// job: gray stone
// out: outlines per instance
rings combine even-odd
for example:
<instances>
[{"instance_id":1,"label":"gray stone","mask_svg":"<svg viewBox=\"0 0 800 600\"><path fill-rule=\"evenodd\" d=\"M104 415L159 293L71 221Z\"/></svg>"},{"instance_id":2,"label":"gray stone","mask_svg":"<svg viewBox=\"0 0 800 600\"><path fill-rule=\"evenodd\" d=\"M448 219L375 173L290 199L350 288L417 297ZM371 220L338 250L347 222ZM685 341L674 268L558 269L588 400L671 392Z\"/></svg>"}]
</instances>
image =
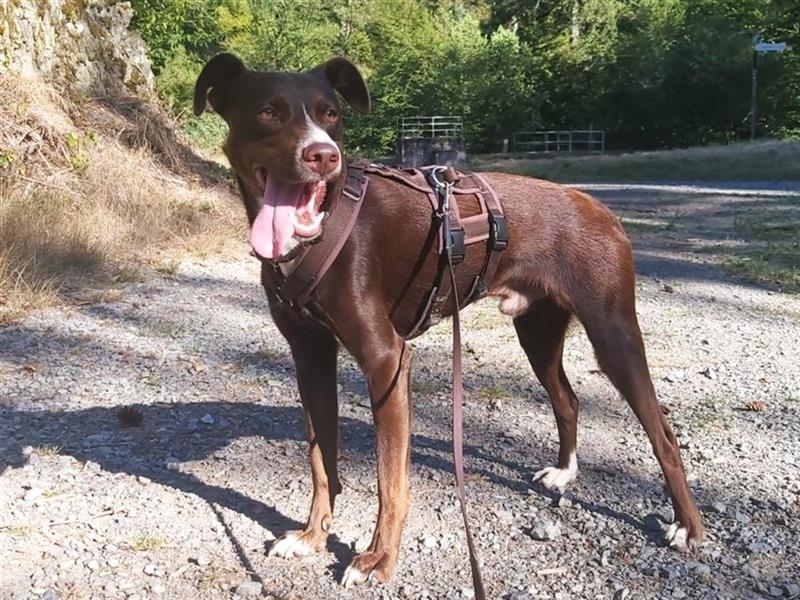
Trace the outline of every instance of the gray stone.
<instances>
[{"instance_id":1,"label":"gray stone","mask_svg":"<svg viewBox=\"0 0 800 600\"><path fill-rule=\"evenodd\" d=\"M657 532L662 531L663 527L663 523L659 515L654 513L650 513L644 517L643 521L645 525L648 530Z\"/></svg>"},{"instance_id":2,"label":"gray stone","mask_svg":"<svg viewBox=\"0 0 800 600\"><path fill-rule=\"evenodd\" d=\"M726 510L726 505L719 501L715 501L717 502L712 503L710 507L713 512L720 514L725 514Z\"/></svg>"},{"instance_id":3,"label":"gray stone","mask_svg":"<svg viewBox=\"0 0 800 600\"><path fill-rule=\"evenodd\" d=\"M59 594L55 591L51 589L49 589L41 596L41 600L61 600Z\"/></svg>"},{"instance_id":4,"label":"gray stone","mask_svg":"<svg viewBox=\"0 0 800 600\"><path fill-rule=\"evenodd\" d=\"M783 591L780 587L774 586L770 586L769 589L769 595L772 597L782 597L783 595Z\"/></svg>"},{"instance_id":5,"label":"gray stone","mask_svg":"<svg viewBox=\"0 0 800 600\"><path fill-rule=\"evenodd\" d=\"M429 534L421 537L421 545L426 548L435 548L438 544L437 538L434 536Z\"/></svg>"},{"instance_id":6,"label":"gray stone","mask_svg":"<svg viewBox=\"0 0 800 600\"><path fill-rule=\"evenodd\" d=\"M567 491L559 496L556 504L560 508L571 508L574 504L576 500L575 493Z\"/></svg>"},{"instance_id":7,"label":"gray stone","mask_svg":"<svg viewBox=\"0 0 800 600\"><path fill-rule=\"evenodd\" d=\"M531 538L538 541L552 541L558 539L561 534L561 526L559 521L541 520L533 524L531 528L530 535Z\"/></svg>"},{"instance_id":8,"label":"gray stone","mask_svg":"<svg viewBox=\"0 0 800 600\"><path fill-rule=\"evenodd\" d=\"M29 502L35 500L39 498L43 495L43 489L37 487L33 487L24 494L24 500Z\"/></svg>"},{"instance_id":9,"label":"gray stone","mask_svg":"<svg viewBox=\"0 0 800 600\"><path fill-rule=\"evenodd\" d=\"M262 589L262 583L255 581L247 581L239 584L235 587L235 593L240 596L245 598L252 597L257 597L261 595Z\"/></svg>"},{"instance_id":10,"label":"gray stone","mask_svg":"<svg viewBox=\"0 0 800 600\"><path fill-rule=\"evenodd\" d=\"M783 591L785 596L792 598L796 596L800 595L800 585L793 583L787 583L782 586Z\"/></svg>"},{"instance_id":11,"label":"gray stone","mask_svg":"<svg viewBox=\"0 0 800 600\"><path fill-rule=\"evenodd\" d=\"M625 600L629 597L631 593L628 589L623 587L615 592L614 597L613 595L613 600Z\"/></svg>"},{"instance_id":12,"label":"gray stone","mask_svg":"<svg viewBox=\"0 0 800 600\"><path fill-rule=\"evenodd\" d=\"M214 417L210 414L205 414L200 420L201 423L208 425L212 425L215 421Z\"/></svg>"},{"instance_id":13,"label":"gray stone","mask_svg":"<svg viewBox=\"0 0 800 600\"><path fill-rule=\"evenodd\" d=\"M209 555L203 552L198 552L194 558L194 562L199 566L204 567L210 565L212 561Z\"/></svg>"}]
</instances>

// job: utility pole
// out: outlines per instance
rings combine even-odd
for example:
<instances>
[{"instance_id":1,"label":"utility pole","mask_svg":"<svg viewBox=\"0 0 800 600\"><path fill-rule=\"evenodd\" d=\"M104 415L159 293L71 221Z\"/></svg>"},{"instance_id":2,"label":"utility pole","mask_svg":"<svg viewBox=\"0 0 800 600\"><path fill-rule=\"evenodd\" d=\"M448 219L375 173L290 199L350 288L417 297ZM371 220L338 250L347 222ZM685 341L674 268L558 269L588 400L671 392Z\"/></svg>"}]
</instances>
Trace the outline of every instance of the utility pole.
<instances>
[{"instance_id":1,"label":"utility pole","mask_svg":"<svg viewBox=\"0 0 800 600\"><path fill-rule=\"evenodd\" d=\"M752 79L751 92L750 134L750 141L755 140L756 134L757 98L758 57L759 53L783 53L786 49L786 43L780 42L766 43L760 41L761 33L759 32L753 35Z\"/></svg>"},{"instance_id":2,"label":"utility pole","mask_svg":"<svg viewBox=\"0 0 800 600\"><path fill-rule=\"evenodd\" d=\"M756 134L756 121L757 99L757 86L758 64L758 52L756 49L760 39L760 32L753 35L752 44L753 44L752 61L751 106L750 121L750 140L754 142Z\"/></svg>"}]
</instances>

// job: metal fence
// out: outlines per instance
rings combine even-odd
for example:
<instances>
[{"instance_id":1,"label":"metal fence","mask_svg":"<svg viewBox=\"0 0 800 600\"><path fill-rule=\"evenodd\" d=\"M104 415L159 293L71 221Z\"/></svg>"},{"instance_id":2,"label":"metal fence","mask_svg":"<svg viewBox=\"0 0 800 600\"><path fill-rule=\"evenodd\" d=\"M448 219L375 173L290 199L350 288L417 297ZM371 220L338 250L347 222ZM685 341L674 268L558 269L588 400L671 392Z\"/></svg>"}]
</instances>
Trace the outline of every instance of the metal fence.
<instances>
[{"instance_id":1,"label":"metal fence","mask_svg":"<svg viewBox=\"0 0 800 600\"><path fill-rule=\"evenodd\" d=\"M431 138L448 138L459 139L463 138L463 121L461 117L455 116L416 116L412 117L403 117L398 119L398 135L400 139Z\"/></svg>"},{"instance_id":2,"label":"metal fence","mask_svg":"<svg viewBox=\"0 0 800 600\"><path fill-rule=\"evenodd\" d=\"M457 116L416 116L397 118L397 138L395 148L395 162L400 165L409 166L420 166L434 164L454 165L463 162L466 157L462 118Z\"/></svg>"},{"instance_id":3,"label":"metal fence","mask_svg":"<svg viewBox=\"0 0 800 600\"><path fill-rule=\"evenodd\" d=\"M521 131L513 133L512 142L512 152L543 153L551 153L594 152L601 153L605 151L605 130L560 130L538 131Z\"/></svg>"}]
</instances>

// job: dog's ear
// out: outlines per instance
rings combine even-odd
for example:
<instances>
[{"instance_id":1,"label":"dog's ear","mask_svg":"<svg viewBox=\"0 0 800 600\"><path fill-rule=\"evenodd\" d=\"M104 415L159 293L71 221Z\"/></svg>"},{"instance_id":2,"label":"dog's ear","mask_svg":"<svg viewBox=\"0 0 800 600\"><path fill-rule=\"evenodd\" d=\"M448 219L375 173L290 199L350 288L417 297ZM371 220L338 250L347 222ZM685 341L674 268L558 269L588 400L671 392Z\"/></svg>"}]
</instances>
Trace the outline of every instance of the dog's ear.
<instances>
[{"instance_id":1,"label":"dog's ear","mask_svg":"<svg viewBox=\"0 0 800 600\"><path fill-rule=\"evenodd\" d=\"M193 111L196 116L200 116L205 110L207 100L218 114L224 117L227 108L225 88L247 69L240 59L231 54L221 53L209 60L203 68L195 85L193 103Z\"/></svg>"},{"instance_id":2,"label":"dog's ear","mask_svg":"<svg viewBox=\"0 0 800 600\"><path fill-rule=\"evenodd\" d=\"M347 103L358 112L367 113L371 111L371 101L368 89L358 69L349 61L342 57L336 57L314 68L311 72L324 76L333 88L340 93Z\"/></svg>"}]
</instances>

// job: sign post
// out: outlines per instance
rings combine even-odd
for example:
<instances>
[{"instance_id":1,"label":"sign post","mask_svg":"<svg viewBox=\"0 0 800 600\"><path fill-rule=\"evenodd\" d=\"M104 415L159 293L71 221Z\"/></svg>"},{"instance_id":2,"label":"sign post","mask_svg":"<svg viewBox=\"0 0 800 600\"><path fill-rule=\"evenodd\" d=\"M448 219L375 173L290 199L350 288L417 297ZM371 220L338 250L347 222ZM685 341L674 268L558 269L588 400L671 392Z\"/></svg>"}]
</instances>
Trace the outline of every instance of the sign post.
<instances>
[{"instance_id":1,"label":"sign post","mask_svg":"<svg viewBox=\"0 0 800 600\"><path fill-rule=\"evenodd\" d=\"M780 42L760 42L760 33L755 33L753 37L752 79L751 92L750 134L751 141L755 140L756 134L757 87L758 65L758 55L761 53L769 53L774 52L781 53L786 50L786 43Z\"/></svg>"}]
</instances>

